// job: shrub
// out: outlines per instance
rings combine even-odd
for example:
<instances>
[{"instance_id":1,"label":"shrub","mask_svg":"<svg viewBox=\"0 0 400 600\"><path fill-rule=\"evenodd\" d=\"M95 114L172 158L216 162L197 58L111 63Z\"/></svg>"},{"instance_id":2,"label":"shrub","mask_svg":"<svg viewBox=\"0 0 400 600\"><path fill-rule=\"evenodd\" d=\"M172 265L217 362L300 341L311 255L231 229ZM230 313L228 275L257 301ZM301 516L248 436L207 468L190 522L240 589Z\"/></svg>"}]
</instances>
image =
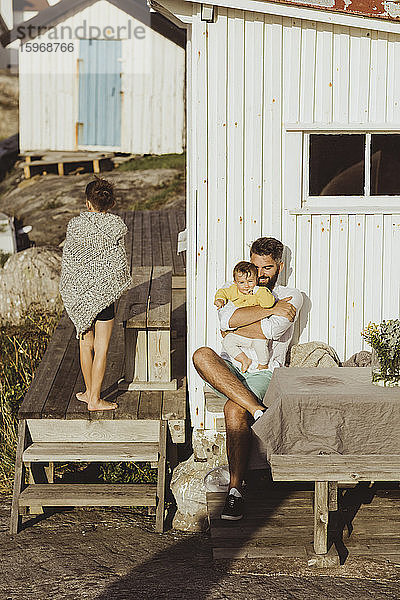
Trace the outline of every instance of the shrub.
<instances>
[{"instance_id":1,"label":"shrub","mask_svg":"<svg viewBox=\"0 0 400 600\"><path fill-rule=\"evenodd\" d=\"M15 451L17 439L17 413L23 398L33 378L37 367L44 354L48 342L51 337L59 319L59 313L45 314L33 309L25 318L23 324L19 326L7 325L0 328L0 449L0 491L9 491L12 487L15 459Z\"/></svg>"}]
</instances>

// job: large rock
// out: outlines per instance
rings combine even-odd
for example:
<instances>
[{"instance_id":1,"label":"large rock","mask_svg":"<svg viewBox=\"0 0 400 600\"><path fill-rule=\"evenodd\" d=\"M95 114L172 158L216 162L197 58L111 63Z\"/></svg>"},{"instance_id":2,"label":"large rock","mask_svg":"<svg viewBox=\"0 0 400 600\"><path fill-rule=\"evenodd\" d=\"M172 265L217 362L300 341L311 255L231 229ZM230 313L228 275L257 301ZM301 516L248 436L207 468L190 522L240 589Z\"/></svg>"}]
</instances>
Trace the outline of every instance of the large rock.
<instances>
[{"instance_id":1,"label":"large rock","mask_svg":"<svg viewBox=\"0 0 400 600\"><path fill-rule=\"evenodd\" d=\"M336 367L340 366L340 360L335 350L331 347L323 342L317 341L314 341L292 346L290 354L290 367Z\"/></svg>"},{"instance_id":2,"label":"large rock","mask_svg":"<svg viewBox=\"0 0 400 600\"><path fill-rule=\"evenodd\" d=\"M68 222L73 217L79 215L81 211L85 210L85 189L87 184L94 179L93 173L88 174L61 176L49 174L45 176L36 175L30 179L14 180L10 180L8 187L4 191L0 188L0 210L5 213L16 218L21 226L33 226L28 238L38 246L57 246L64 240ZM170 185L180 172L176 169L151 169L142 171L113 171L101 173L103 177L115 184L117 203L113 211L133 210L140 209L158 193L162 187Z\"/></svg>"},{"instance_id":3,"label":"large rock","mask_svg":"<svg viewBox=\"0 0 400 600\"><path fill-rule=\"evenodd\" d=\"M34 247L12 255L5 264L3 269L0 269L0 325L8 323L15 325L20 324L25 315L33 306L44 312L52 312L59 309L63 305L59 292L59 282L61 266L62 250L49 247Z\"/></svg>"},{"instance_id":4,"label":"large rock","mask_svg":"<svg viewBox=\"0 0 400 600\"><path fill-rule=\"evenodd\" d=\"M208 524L206 498L206 488L204 484L204 477L213 468L227 464L225 433L213 431L193 430L193 446L194 452L188 460L178 465L174 470L171 481L171 488L177 504L177 510L173 522L174 529L193 532L207 530Z\"/></svg>"}]
</instances>

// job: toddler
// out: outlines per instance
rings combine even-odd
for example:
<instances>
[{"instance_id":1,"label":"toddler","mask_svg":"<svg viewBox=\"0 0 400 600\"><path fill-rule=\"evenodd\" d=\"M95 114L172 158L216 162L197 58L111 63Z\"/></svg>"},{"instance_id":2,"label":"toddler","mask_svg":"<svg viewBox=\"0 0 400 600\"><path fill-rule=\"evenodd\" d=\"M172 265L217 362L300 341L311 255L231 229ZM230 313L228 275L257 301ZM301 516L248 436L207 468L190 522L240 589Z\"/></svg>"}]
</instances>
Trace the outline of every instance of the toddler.
<instances>
[{"instance_id":1,"label":"toddler","mask_svg":"<svg viewBox=\"0 0 400 600\"><path fill-rule=\"evenodd\" d=\"M229 300L238 308L250 306L261 306L265 308L271 308L276 302L275 298L268 288L257 286L257 269L255 265L249 262L241 261L234 268L233 273L234 283L228 287L219 289L216 294L214 303L218 309L222 308ZM222 345L227 354L232 357L240 363L242 372L246 372L253 361L243 352L243 348L254 348L257 355L258 363L258 369L268 369L269 355L266 339L251 339L232 332L226 335L223 340Z\"/></svg>"}]
</instances>

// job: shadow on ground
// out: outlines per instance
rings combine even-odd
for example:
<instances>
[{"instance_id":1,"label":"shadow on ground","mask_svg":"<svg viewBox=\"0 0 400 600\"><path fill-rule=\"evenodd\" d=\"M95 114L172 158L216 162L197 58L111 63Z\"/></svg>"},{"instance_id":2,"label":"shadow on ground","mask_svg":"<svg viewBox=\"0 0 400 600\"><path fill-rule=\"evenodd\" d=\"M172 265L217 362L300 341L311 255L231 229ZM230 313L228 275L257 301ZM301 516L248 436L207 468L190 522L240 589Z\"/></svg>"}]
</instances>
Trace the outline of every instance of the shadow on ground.
<instances>
[{"instance_id":1,"label":"shadow on ground","mask_svg":"<svg viewBox=\"0 0 400 600\"><path fill-rule=\"evenodd\" d=\"M266 576L261 562L246 563L242 561L213 564L211 557L210 541L207 534L185 534L171 530L162 535L153 532L153 518L135 514L131 509L89 509L58 512L26 529L13 538L8 535L10 498L3 498L0 507L0 600L132 600L162 599L177 600L244 600L250 598L281 600L303 600L346 599L352 596L358 599L389 600L400 597L400 583L395 581L374 581L346 576L326 577L316 572L314 576L294 577L280 575Z\"/></svg>"}]
</instances>

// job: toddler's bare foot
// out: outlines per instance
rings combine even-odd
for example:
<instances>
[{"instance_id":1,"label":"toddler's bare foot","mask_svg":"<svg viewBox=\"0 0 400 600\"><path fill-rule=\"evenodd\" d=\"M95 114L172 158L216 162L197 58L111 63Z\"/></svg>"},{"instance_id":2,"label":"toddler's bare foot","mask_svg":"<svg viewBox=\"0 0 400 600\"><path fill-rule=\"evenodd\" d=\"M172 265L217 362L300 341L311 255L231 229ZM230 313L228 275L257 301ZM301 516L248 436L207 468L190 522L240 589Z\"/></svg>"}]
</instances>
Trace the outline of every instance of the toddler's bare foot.
<instances>
[{"instance_id":1,"label":"toddler's bare foot","mask_svg":"<svg viewBox=\"0 0 400 600\"><path fill-rule=\"evenodd\" d=\"M242 365L241 370L243 373L247 371L250 366L252 362L253 361L249 358L248 357L244 358L239 361L241 364Z\"/></svg>"},{"instance_id":2,"label":"toddler's bare foot","mask_svg":"<svg viewBox=\"0 0 400 600\"><path fill-rule=\"evenodd\" d=\"M83 402L88 403L89 399L89 396L88 391L84 391L86 392L80 392L76 393L76 397L79 401Z\"/></svg>"},{"instance_id":3,"label":"toddler's bare foot","mask_svg":"<svg viewBox=\"0 0 400 600\"><path fill-rule=\"evenodd\" d=\"M113 410L117 408L118 404L114 402L110 402L100 399L91 399L88 403L88 410L90 411L107 410Z\"/></svg>"},{"instance_id":4,"label":"toddler's bare foot","mask_svg":"<svg viewBox=\"0 0 400 600\"><path fill-rule=\"evenodd\" d=\"M259 364L258 367L258 369L268 369L268 364Z\"/></svg>"}]
</instances>

